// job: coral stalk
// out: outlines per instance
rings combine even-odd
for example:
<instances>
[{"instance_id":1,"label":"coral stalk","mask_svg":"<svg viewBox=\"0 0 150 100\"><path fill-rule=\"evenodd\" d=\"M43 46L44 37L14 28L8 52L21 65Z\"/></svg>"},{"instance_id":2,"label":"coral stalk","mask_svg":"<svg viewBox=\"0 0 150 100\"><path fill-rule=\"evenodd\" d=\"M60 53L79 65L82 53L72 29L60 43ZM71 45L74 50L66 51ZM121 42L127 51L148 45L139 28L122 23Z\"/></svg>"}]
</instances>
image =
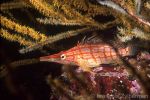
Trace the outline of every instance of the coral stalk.
<instances>
[{"instance_id":1,"label":"coral stalk","mask_svg":"<svg viewBox=\"0 0 150 100\"><path fill-rule=\"evenodd\" d=\"M3 16L0 17L1 18L1 22L2 26L6 26L4 27L8 28L12 30L16 30L15 31L23 34L24 35L28 35L36 40L38 40L42 41L46 39L46 36L44 34L40 33L29 27L23 26L22 26L19 24L13 21L12 21L9 19Z\"/></svg>"}]
</instances>

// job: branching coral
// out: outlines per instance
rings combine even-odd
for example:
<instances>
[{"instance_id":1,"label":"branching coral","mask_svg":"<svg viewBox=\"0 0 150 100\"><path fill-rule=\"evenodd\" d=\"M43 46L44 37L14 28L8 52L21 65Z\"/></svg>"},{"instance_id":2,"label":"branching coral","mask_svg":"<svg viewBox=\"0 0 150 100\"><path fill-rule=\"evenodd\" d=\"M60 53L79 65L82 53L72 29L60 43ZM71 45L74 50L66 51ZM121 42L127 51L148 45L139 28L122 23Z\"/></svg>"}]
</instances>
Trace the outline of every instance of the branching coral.
<instances>
[{"instance_id":1,"label":"branching coral","mask_svg":"<svg viewBox=\"0 0 150 100\"><path fill-rule=\"evenodd\" d=\"M43 41L46 37L46 36L37 32L33 29L25 26L22 26L10 20L5 17L1 16L1 22L2 26L6 26L4 27L8 28L12 30L15 30L17 32L22 33L26 35L28 35L36 40Z\"/></svg>"},{"instance_id":2,"label":"branching coral","mask_svg":"<svg viewBox=\"0 0 150 100\"><path fill-rule=\"evenodd\" d=\"M131 40L136 37L136 38L140 38L144 40L149 40L150 38L150 37L149 33L145 33L141 30L137 28L135 28L131 30L120 28L118 28L120 34L117 36L119 37L121 41L126 42L130 40Z\"/></svg>"},{"instance_id":3,"label":"branching coral","mask_svg":"<svg viewBox=\"0 0 150 100\"><path fill-rule=\"evenodd\" d=\"M22 1L12 1L14 2L10 2L1 4L0 9L3 10L16 9L25 7L29 7L29 5L26 5L28 4Z\"/></svg>"},{"instance_id":4,"label":"branching coral","mask_svg":"<svg viewBox=\"0 0 150 100\"><path fill-rule=\"evenodd\" d=\"M26 0L23 2L19 2L19 4L16 4L16 2L7 3L3 3L2 5L10 5L9 7L5 6L5 10L3 6L1 8L2 11L9 9L14 9L13 5L19 5L21 4L28 5L32 8L33 8L37 9L40 13L47 17L45 18L37 18L37 21L44 24L59 25L65 25L70 26L74 25L79 26L87 26L90 28L97 28L100 30L104 30L104 29L112 27L118 24L122 24L123 26L129 30L136 27L133 27L133 24L135 23L137 24L136 28L137 27L144 29L145 33L143 35L150 32L149 26L149 22L145 21L137 16L136 13L136 9L140 9L140 8L136 6L141 5L136 0L135 2L129 1L119 1L115 0L103 2L101 0L97 0L100 4L109 6L109 3L111 3L113 8L117 10L122 9L122 11L114 13L115 11L108 8L104 6L102 6L95 4L90 3L92 2L87 2L86 0L82 0L79 5L78 0L72 1L71 2L67 0L54 0L50 1L36 0ZM5 17L1 16L1 25L5 27L20 33L22 33L30 36L38 42L46 40L45 43L41 43L43 44L47 44L46 36L42 33L37 32L33 29L25 26L20 25L17 23L8 19ZM110 24L104 24L97 22L93 18L97 15L111 15L115 17L117 19ZM54 40L59 42L59 39ZM123 10L126 14L124 16ZM15 6L16 7L15 9L20 8ZM132 34L133 37L136 34ZM140 25L141 23L145 25ZM72 35L67 35L70 36L74 36ZM121 8L117 8L117 6L119 7ZM57 36L61 39L61 37ZM27 50L25 51L29 51L31 50ZM67 33L70 34L70 33L71 32ZM36 46L37 45L33 46L36 47ZM116 7L114 6L117 5Z\"/></svg>"}]
</instances>

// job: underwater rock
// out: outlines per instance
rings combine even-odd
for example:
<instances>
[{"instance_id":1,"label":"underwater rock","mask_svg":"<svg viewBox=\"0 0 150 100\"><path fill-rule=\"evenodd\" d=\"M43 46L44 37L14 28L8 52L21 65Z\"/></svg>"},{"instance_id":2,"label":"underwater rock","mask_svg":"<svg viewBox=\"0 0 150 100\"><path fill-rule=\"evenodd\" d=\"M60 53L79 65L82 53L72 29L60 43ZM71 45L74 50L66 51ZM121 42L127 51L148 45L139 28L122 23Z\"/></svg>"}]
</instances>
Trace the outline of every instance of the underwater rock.
<instances>
[{"instance_id":1,"label":"underwater rock","mask_svg":"<svg viewBox=\"0 0 150 100\"><path fill-rule=\"evenodd\" d=\"M96 74L95 75L90 73L81 71L80 69L75 71L74 73L76 77L75 79L74 77L73 81L69 79L69 74L63 73L61 76L62 81L64 81L67 85L69 80L69 85L68 85L71 97L75 98L80 96L82 98L86 95L87 98L92 98L88 100L93 100L93 98L100 99L125 99L130 98L129 95L140 95L142 90L141 86L140 85L136 79L133 76L129 75L129 74L125 68L126 67L116 67L108 65L109 66L101 66L93 69L93 70ZM64 95L52 95L51 98L52 100L52 97L55 97L60 100L66 96ZM82 74L84 78L79 78L77 75L81 76L79 75ZM81 82L85 82L85 84L83 84L87 86L82 86ZM87 93L82 91L87 91ZM80 80L76 80L76 78L78 79ZM84 100L86 98L82 99Z\"/></svg>"}]
</instances>

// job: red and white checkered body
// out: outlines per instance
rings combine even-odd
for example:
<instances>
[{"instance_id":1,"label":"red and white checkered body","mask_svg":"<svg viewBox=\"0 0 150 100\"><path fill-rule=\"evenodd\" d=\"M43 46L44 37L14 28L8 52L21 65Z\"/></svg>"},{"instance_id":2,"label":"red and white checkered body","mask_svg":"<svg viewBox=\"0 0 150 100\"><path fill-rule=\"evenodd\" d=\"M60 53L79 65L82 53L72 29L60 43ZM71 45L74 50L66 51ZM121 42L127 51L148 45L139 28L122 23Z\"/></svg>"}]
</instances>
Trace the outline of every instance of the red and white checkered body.
<instances>
[{"instance_id":1,"label":"red and white checkered body","mask_svg":"<svg viewBox=\"0 0 150 100\"><path fill-rule=\"evenodd\" d=\"M68 60L68 62L73 62L77 64L78 66L79 60L81 60L87 63L91 67L96 67L100 65L101 64L106 64L110 63L110 62L118 59L118 56L115 50L110 46L106 44L88 44L80 45L80 44L76 46L67 51L64 52L64 53L66 56L66 60ZM128 48L120 49L118 51L119 55L124 56L130 55L129 54L129 48L127 47Z\"/></svg>"},{"instance_id":2,"label":"red and white checkered body","mask_svg":"<svg viewBox=\"0 0 150 100\"><path fill-rule=\"evenodd\" d=\"M72 63L77 65L80 66L96 67L100 65L101 64L109 64L110 62L118 59L118 55L124 56L128 56L129 54L129 49L128 47L123 49L118 49L118 53L119 54L115 53L117 52L110 46L106 44L78 44L78 45L66 51L63 51L57 54L52 55L44 57L41 57L40 60L43 61L52 61L60 63L67 64ZM61 58L62 56L63 54L63 58Z\"/></svg>"}]
</instances>

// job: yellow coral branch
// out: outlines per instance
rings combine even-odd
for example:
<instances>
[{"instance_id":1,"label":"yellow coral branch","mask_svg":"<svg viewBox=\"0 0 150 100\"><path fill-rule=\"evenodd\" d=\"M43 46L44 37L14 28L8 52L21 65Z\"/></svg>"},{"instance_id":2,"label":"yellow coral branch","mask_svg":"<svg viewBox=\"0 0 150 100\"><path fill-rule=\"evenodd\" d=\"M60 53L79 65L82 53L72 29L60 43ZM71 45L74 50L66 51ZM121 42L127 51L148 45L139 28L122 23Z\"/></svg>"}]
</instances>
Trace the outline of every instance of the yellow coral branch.
<instances>
[{"instance_id":1,"label":"yellow coral branch","mask_svg":"<svg viewBox=\"0 0 150 100\"><path fill-rule=\"evenodd\" d=\"M65 22L63 21L62 20L49 17L50 18L43 18L45 19L39 18L37 18L37 21L44 24L58 25L77 25L82 26L84 25L78 22L71 22L71 21L63 23Z\"/></svg>"},{"instance_id":2,"label":"yellow coral branch","mask_svg":"<svg viewBox=\"0 0 150 100\"><path fill-rule=\"evenodd\" d=\"M67 16L63 16L65 15L63 14L58 11L56 11L56 7L55 9L54 5L49 5L45 2L41 0L28 0L36 9L44 15L48 17L50 17L56 19L61 19L59 20L63 21L63 24L64 22L67 26L67 23L80 23L86 25L87 21L83 21L80 19L81 20L74 19L76 20L71 20L73 19L69 20L65 17Z\"/></svg>"},{"instance_id":3,"label":"yellow coral branch","mask_svg":"<svg viewBox=\"0 0 150 100\"><path fill-rule=\"evenodd\" d=\"M150 1L148 2L146 2L144 6L150 10Z\"/></svg>"},{"instance_id":4,"label":"yellow coral branch","mask_svg":"<svg viewBox=\"0 0 150 100\"><path fill-rule=\"evenodd\" d=\"M126 42L132 39L133 39L133 37L139 38L140 39L149 41L150 39L150 34L146 33L145 33L141 30L137 28L130 29L124 28L118 28L118 30L120 34L119 33L118 37L121 41Z\"/></svg>"},{"instance_id":5,"label":"yellow coral branch","mask_svg":"<svg viewBox=\"0 0 150 100\"><path fill-rule=\"evenodd\" d=\"M77 9L87 11L89 9L87 4L85 0L80 0L80 3L79 0L63 0L62 2L68 5L71 5L77 8Z\"/></svg>"},{"instance_id":6,"label":"yellow coral branch","mask_svg":"<svg viewBox=\"0 0 150 100\"><path fill-rule=\"evenodd\" d=\"M7 39L7 40L14 41L20 43L20 44L25 46L29 46L33 44L33 42L29 41L28 41L20 36L18 35L9 33L8 31L2 28L0 31L0 36Z\"/></svg>"},{"instance_id":7,"label":"yellow coral branch","mask_svg":"<svg viewBox=\"0 0 150 100\"><path fill-rule=\"evenodd\" d=\"M64 21L65 19L60 13L56 12L54 7L52 5L48 5L47 3L42 0L26 0L28 1L40 12L44 15L48 17L59 17L63 19Z\"/></svg>"},{"instance_id":8,"label":"yellow coral branch","mask_svg":"<svg viewBox=\"0 0 150 100\"><path fill-rule=\"evenodd\" d=\"M9 19L5 18L7 17L1 16L0 19L1 17L1 22L2 26L6 26L4 27L8 28L12 30L16 30L14 31L21 33L25 35L29 35L31 37L36 40L43 41L47 38L46 37L44 34L38 32L31 28L24 26L19 25L19 24L14 22Z\"/></svg>"},{"instance_id":9,"label":"yellow coral branch","mask_svg":"<svg viewBox=\"0 0 150 100\"><path fill-rule=\"evenodd\" d=\"M33 45L26 48L21 49L20 52L20 53L24 53L29 52L44 46L45 45L56 42L56 41L68 38L74 36L75 36L84 32L91 31L95 29L93 28L86 27L86 28L79 29L77 30L69 31L61 33L60 33L57 35L53 36L49 36L45 41L41 42L38 43Z\"/></svg>"},{"instance_id":10,"label":"yellow coral branch","mask_svg":"<svg viewBox=\"0 0 150 100\"><path fill-rule=\"evenodd\" d=\"M136 16L136 11L138 10L134 9L135 7L134 8L134 4L131 0L127 0L126 3L123 3L117 0L111 0L113 1L117 4L123 9L125 9L126 13L130 16L128 17L132 17L130 18L134 20L138 22L136 23L142 24L146 26L150 27L150 22L141 18L137 15Z\"/></svg>"},{"instance_id":11,"label":"yellow coral branch","mask_svg":"<svg viewBox=\"0 0 150 100\"><path fill-rule=\"evenodd\" d=\"M69 21L70 19L75 21L73 22L84 24L82 25L86 25L90 23L93 24L91 23L95 23L95 21L91 18L87 16L85 16L83 15L73 8L67 5L62 2L61 2L58 0L53 0L56 1L52 3L54 3L54 6L57 2L57 5L59 8L60 9L63 11L63 15L66 16L67 20L68 19Z\"/></svg>"},{"instance_id":12,"label":"yellow coral branch","mask_svg":"<svg viewBox=\"0 0 150 100\"><path fill-rule=\"evenodd\" d=\"M99 23L98 23L94 20L91 18L87 16L82 15L78 12L74 10L74 9L69 6L58 0L54 0L53 2L50 2L54 4L49 5L45 2L42 2L42 0L29 0L30 3L32 3L32 5L42 13L48 17L58 20L60 23L60 21L64 23L64 25L67 25L71 23L76 23L82 25L88 26L97 27L101 29L102 26L103 28L103 25ZM64 11L65 14L64 14L60 12L61 10ZM52 25L54 21L57 23L57 21L54 20L52 21ZM70 19L68 18L67 17L67 16L71 17ZM59 10L58 12L56 9L56 8Z\"/></svg>"},{"instance_id":13,"label":"yellow coral branch","mask_svg":"<svg viewBox=\"0 0 150 100\"><path fill-rule=\"evenodd\" d=\"M13 2L5 3L1 4L0 8L1 12L3 10L14 9L26 7L31 7L24 2L20 1L18 2Z\"/></svg>"},{"instance_id":14,"label":"yellow coral branch","mask_svg":"<svg viewBox=\"0 0 150 100\"><path fill-rule=\"evenodd\" d=\"M94 5L90 3L89 4L89 8L87 10L88 14L87 12L87 15L92 16L99 15L103 15L108 16L106 15L111 15L111 14L107 7L103 6Z\"/></svg>"},{"instance_id":15,"label":"yellow coral branch","mask_svg":"<svg viewBox=\"0 0 150 100\"><path fill-rule=\"evenodd\" d=\"M86 15L90 16L101 15L110 15L111 14L108 8L104 6L101 6L94 4L91 3L86 1L87 0L80 0L80 3L79 0L62 0L64 1L60 0L64 3L62 4L65 4L75 9L82 11L87 12Z\"/></svg>"}]
</instances>

